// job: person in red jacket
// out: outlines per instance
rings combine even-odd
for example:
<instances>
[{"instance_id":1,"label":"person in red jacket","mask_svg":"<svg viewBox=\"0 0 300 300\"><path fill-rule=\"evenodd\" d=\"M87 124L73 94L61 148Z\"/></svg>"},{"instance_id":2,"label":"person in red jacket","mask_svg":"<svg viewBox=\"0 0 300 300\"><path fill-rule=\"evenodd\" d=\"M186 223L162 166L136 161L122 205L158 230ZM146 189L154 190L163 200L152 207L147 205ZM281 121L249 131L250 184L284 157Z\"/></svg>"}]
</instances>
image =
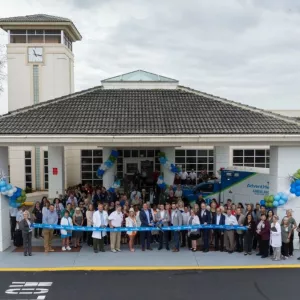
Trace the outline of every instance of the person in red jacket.
<instances>
[{"instance_id":1,"label":"person in red jacket","mask_svg":"<svg viewBox=\"0 0 300 300\"><path fill-rule=\"evenodd\" d=\"M263 214L261 216L261 220L258 225L258 227L261 229L258 231L258 235L259 233L261 239L260 246L260 250L261 258L267 258L268 256L269 245L270 235L270 223L266 220L266 216L267 215Z\"/></svg>"}]
</instances>

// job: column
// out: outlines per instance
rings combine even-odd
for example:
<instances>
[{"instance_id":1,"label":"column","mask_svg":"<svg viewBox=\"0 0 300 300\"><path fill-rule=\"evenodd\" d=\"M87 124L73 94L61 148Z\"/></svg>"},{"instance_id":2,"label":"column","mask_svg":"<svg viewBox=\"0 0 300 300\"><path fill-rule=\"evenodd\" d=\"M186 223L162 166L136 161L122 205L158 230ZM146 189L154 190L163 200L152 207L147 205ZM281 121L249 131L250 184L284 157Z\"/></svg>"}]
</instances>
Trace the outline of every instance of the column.
<instances>
[{"instance_id":1,"label":"column","mask_svg":"<svg viewBox=\"0 0 300 300\"><path fill-rule=\"evenodd\" d=\"M279 192L285 192L289 191L290 187L290 183L289 176L294 174L300 167L300 147L283 147L275 146L270 148L270 190L269 194L274 195ZM293 209L293 216L297 222L300 218L300 197L296 198L297 197L291 198L291 196L286 204L277 208L277 213L280 219L280 220L284 217L286 213L286 209ZM294 238L294 247L299 250L299 240L298 235L295 231Z\"/></svg>"},{"instance_id":2,"label":"column","mask_svg":"<svg viewBox=\"0 0 300 300\"><path fill-rule=\"evenodd\" d=\"M0 194L0 250L1 252L5 250L10 247L10 228L9 209L9 202L8 197ZM8 147L0 147L0 170L2 170L8 177Z\"/></svg>"},{"instance_id":3,"label":"column","mask_svg":"<svg viewBox=\"0 0 300 300\"><path fill-rule=\"evenodd\" d=\"M165 168L163 165L161 169L164 175L164 180L167 185L173 185L174 181L175 174L172 172L166 167ZM175 147L167 147L165 148L160 148L161 152L164 152L169 162L175 164Z\"/></svg>"},{"instance_id":4,"label":"column","mask_svg":"<svg viewBox=\"0 0 300 300\"><path fill-rule=\"evenodd\" d=\"M49 198L52 199L57 198L60 194L64 194L65 188L65 175L64 152L64 147L62 146L49 146L48 149L48 165L49 187Z\"/></svg>"},{"instance_id":5,"label":"column","mask_svg":"<svg viewBox=\"0 0 300 300\"><path fill-rule=\"evenodd\" d=\"M231 164L231 151L230 146L215 146L214 149L214 173L217 177L218 175L218 171L222 168L226 168L230 166Z\"/></svg>"},{"instance_id":6,"label":"column","mask_svg":"<svg viewBox=\"0 0 300 300\"><path fill-rule=\"evenodd\" d=\"M103 186L107 189L108 189L113 185L115 177L116 171L116 161L113 166L105 171L104 175L103 176ZM112 149L112 148L103 147L103 163L108 159L111 153Z\"/></svg>"}]
</instances>

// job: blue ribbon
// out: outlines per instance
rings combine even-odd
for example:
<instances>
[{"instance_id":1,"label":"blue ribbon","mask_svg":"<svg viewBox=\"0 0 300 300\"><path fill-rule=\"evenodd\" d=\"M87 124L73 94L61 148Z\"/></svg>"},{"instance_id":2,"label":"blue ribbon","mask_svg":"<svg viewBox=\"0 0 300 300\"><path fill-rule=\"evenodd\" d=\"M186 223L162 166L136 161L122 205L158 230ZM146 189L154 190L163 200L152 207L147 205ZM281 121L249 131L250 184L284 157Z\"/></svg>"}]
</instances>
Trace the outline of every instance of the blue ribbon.
<instances>
[{"instance_id":1,"label":"blue ribbon","mask_svg":"<svg viewBox=\"0 0 300 300\"><path fill-rule=\"evenodd\" d=\"M154 227L156 226L150 227L123 227L115 228L103 227L77 226L57 225L39 224L35 223L31 225L33 228L56 229L61 229L71 231L69 230L76 231L92 231L111 232L115 232L138 231L155 231L159 230L168 231L191 230L196 229L209 229L232 230L241 230L246 231L248 228L244 226L232 225L210 225L212 224L204 225L195 225L191 226L191 225L176 226Z\"/></svg>"}]
</instances>

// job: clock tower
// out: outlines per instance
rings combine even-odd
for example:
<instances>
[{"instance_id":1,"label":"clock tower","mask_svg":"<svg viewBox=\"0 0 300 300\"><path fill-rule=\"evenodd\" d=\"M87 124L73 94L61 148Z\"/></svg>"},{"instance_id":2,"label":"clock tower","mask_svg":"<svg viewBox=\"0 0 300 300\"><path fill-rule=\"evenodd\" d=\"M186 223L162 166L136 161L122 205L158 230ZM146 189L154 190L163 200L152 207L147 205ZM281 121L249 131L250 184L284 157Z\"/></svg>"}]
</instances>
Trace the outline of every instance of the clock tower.
<instances>
[{"instance_id":1,"label":"clock tower","mask_svg":"<svg viewBox=\"0 0 300 300\"><path fill-rule=\"evenodd\" d=\"M8 37L7 52L7 62L8 74L7 78L8 86L8 108L9 112L53 99L59 97L70 94L74 92L74 58L72 47L74 42L81 40L81 35L72 21L66 18L42 14L3 18L0 19L0 28L7 32ZM45 146L41 147L9 147L9 161L10 179L13 184L27 190L48 190L48 148Z\"/></svg>"},{"instance_id":2,"label":"clock tower","mask_svg":"<svg viewBox=\"0 0 300 300\"><path fill-rule=\"evenodd\" d=\"M81 35L71 20L65 18L41 14L24 16L4 18L0 19L0 27L8 33L7 57L8 77L8 110L11 111L24 107L53 99L74 92L74 56L72 50L72 43L81 39Z\"/></svg>"}]
</instances>

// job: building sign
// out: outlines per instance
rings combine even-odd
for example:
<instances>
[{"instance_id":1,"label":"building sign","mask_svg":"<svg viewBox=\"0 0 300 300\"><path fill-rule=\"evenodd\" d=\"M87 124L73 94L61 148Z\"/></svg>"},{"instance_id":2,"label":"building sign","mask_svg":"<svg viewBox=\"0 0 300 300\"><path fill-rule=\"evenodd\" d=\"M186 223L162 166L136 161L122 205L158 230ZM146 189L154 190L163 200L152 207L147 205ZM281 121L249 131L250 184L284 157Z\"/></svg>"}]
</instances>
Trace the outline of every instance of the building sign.
<instances>
[{"instance_id":1,"label":"building sign","mask_svg":"<svg viewBox=\"0 0 300 300\"><path fill-rule=\"evenodd\" d=\"M45 300L47 295L49 291L49 287L53 286L52 285L52 282L12 282L12 283L9 287L5 292L6 296L8 297L4 299L14 299L33 300Z\"/></svg>"},{"instance_id":2,"label":"building sign","mask_svg":"<svg viewBox=\"0 0 300 300\"><path fill-rule=\"evenodd\" d=\"M55 175L58 175L58 168L53 168L52 172L54 176Z\"/></svg>"}]
</instances>

